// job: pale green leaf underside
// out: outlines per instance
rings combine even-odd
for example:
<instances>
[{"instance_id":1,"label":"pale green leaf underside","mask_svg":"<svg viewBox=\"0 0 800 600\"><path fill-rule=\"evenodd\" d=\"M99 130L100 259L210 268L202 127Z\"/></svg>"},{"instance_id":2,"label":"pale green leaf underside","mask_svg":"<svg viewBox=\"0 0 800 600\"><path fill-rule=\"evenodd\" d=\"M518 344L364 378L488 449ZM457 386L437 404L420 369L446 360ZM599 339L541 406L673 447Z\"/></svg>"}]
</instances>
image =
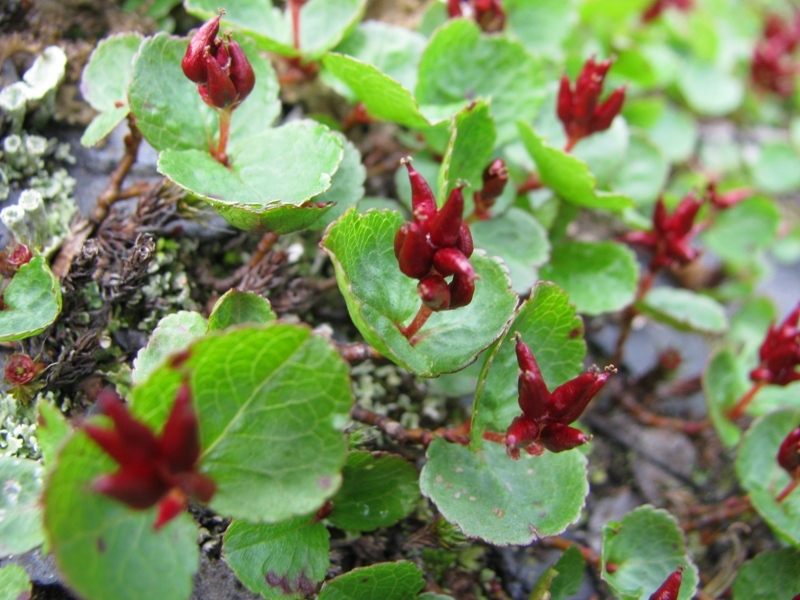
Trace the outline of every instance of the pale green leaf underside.
<instances>
[{"instance_id":1,"label":"pale green leaf underside","mask_svg":"<svg viewBox=\"0 0 800 600\"><path fill-rule=\"evenodd\" d=\"M723 307L713 299L688 290L660 287L650 290L644 298L636 304L637 309L658 321L668 324L676 329L709 333L721 333L727 329L727 319Z\"/></svg>"},{"instance_id":2,"label":"pale green leaf underside","mask_svg":"<svg viewBox=\"0 0 800 600\"><path fill-rule=\"evenodd\" d=\"M526 455L516 461L508 457L503 444L487 443L476 453L461 445L448 443L438 438L428 447L428 460L420 475L420 488L423 494L431 498L445 518L458 525L467 536L480 538L497 545L526 544L541 537L558 534L579 518L588 489L585 455L576 451L557 453L545 452L542 456L533 457Z\"/></svg>"},{"instance_id":3,"label":"pale green leaf underside","mask_svg":"<svg viewBox=\"0 0 800 600\"><path fill-rule=\"evenodd\" d=\"M161 319L146 346L139 351L133 363L132 381L135 386L144 383L148 378L167 357L176 352L188 348L191 343L205 334L208 328L208 321L199 313L188 311L179 311Z\"/></svg>"},{"instance_id":4,"label":"pale green leaf underside","mask_svg":"<svg viewBox=\"0 0 800 600\"><path fill-rule=\"evenodd\" d=\"M92 53L82 75L80 87L82 95L95 110L102 112L109 112L118 108L117 103L127 104L128 86L130 82L133 58L143 39L139 33L125 33L108 37L100 41Z\"/></svg>"},{"instance_id":5,"label":"pale green leaf underside","mask_svg":"<svg viewBox=\"0 0 800 600\"><path fill-rule=\"evenodd\" d=\"M725 413L732 408L747 390L748 383L744 375L739 368L732 350L725 348L716 353L710 361L703 375L703 388L709 417L724 445L728 447L733 447L738 443L741 437L741 429L726 417Z\"/></svg>"},{"instance_id":6,"label":"pale green leaf underside","mask_svg":"<svg viewBox=\"0 0 800 600\"><path fill-rule=\"evenodd\" d=\"M41 544L43 539L39 502L44 476L44 469L38 461L11 457L0 457L0 482L3 492L0 498L0 556L23 553Z\"/></svg>"},{"instance_id":7,"label":"pale green leaf underside","mask_svg":"<svg viewBox=\"0 0 800 600\"><path fill-rule=\"evenodd\" d=\"M56 319L62 308L62 298L59 284L43 257L37 256L21 267L13 277L3 295L4 308L0 313L0 342L4 342L28 338L42 332Z\"/></svg>"},{"instance_id":8,"label":"pale green leaf underside","mask_svg":"<svg viewBox=\"0 0 800 600\"><path fill-rule=\"evenodd\" d=\"M277 317L273 311L269 300L253 292L243 292L235 289L231 289L219 298L213 308L208 320L208 331L222 330L235 325L263 325L276 320Z\"/></svg>"},{"instance_id":9,"label":"pale green leaf underside","mask_svg":"<svg viewBox=\"0 0 800 600\"><path fill-rule=\"evenodd\" d=\"M400 272L393 250L394 235L404 221L400 213L385 211L371 211L362 216L351 209L329 229L322 244L333 260L340 289L345 297L351 317L365 339L382 354L419 375L430 377L459 370L474 361L478 353L495 341L501 334L516 305L516 296L510 289L506 269L477 250L470 260L480 279L476 281L476 292L470 305L456 310L434 313L418 335L420 341L414 346L401 334L397 324L408 325L421 305L416 289L417 281L407 277Z\"/></svg>"}]
</instances>

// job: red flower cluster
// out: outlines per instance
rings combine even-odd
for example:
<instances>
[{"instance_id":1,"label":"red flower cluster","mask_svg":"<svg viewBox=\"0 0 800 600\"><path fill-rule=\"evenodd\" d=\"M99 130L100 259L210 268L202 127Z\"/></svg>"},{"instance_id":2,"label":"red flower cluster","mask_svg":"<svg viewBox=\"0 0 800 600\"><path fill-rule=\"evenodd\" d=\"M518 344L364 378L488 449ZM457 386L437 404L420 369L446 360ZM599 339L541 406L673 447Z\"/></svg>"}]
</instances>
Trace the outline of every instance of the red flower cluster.
<instances>
[{"instance_id":1,"label":"red flower cluster","mask_svg":"<svg viewBox=\"0 0 800 600\"><path fill-rule=\"evenodd\" d=\"M468 226L462 219L464 201L461 184L454 188L442 208L438 210L433 192L425 180L410 164L407 158L404 163L408 169L412 192L412 222L403 224L395 235L394 249L401 271L409 277L419 279L418 292L424 305L434 312L462 307L470 303L474 293L476 276L469 260L474 248L471 233ZM453 275L452 281L448 284L444 278Z\"/></svg>"},{"instance_id":2,"label":"red flower cluster","mask_svg":"<svg viewBox=\"0 0 800 600\"><path fill-rule=\"evenodd\" d=\"M482 177L483 185L482 189L475 192L473 197L475 206L474 211L475 217L481 220L487 220L491 216L489 211L496 201L502 194L508 181L509 177L505 162L501 157L490 162L483 172Z\"/></svg>"},{"instance_id":3,"label":"red flower cluster","mask_svg":"<svg viewBox=\"0 0 800 600\"><path fill-rule=\"evenodd\" d=\"M620 113L625 97L625 88L621 87L613 91L605 101L598 105L605 77L612 64L609 59L598 63L591 57L585 64L575 83L574 90L567 75L562 75L557 101L557 115L563 124L568 140L565 150L569 152L580 139L609 128L614 118Z\"/></svg>"},{"instance_id":4,"label":"red flower cluster","mask_svg":"<svg viewBox=\"0 0 800 600\"><path fill-rule=\"evenodd\" d=\"M797 323L800 319L800 303L777 328L773 322L770 327L759 351L760 365L750 372L750 379L757 383L763 383L782 386L788 385L794 381L800 380L800 373L795 369L800 363L800 330Z\"/></svg>"},{"instance_id":5,"label":"red flower cluster","mask_svg":"<svg viewBox=\"0 0 800 600\"><path fill-rule=\"evenodd\" d=\"M682 579L683 566L679 566L674 572L669 575L665 581L649 598L649 600L678 600Z\"/></svg>"},{"instance_id":6,"label":"red flower cluster","mask_svg":"<svg viewBox=\"0 0 800 600\"><path fill-rule=\"evenodd\" d=\"M766 21L762 39L756 44L751 64L751 79L760 87L784 97L790 97L794 92L796 82L795 77L800 71L800 66L792 55L800 43L800 13L797 13L793 20L786 20L776 15L770 15Z\"/></svg>"},{"instance_id":7,"label":"red flower cluster","mask_svg":"<svg viewBox=\"0 0 800 600\"><path fill-rule=\"evenodd\" d=\"M25 244L17 244L10 252L4 251L0 253L0 275L7 277L12 277L18 271L20 267L28 263L34 257L31 251Z\"/></svg>"},{"instance_id":8,"label":"red flower cluster","mask_svg":"<svg viewBox=\"0 0 800 600\"><path fill-rule=\"evenodd\" d=\"M506 433L506 451L512 459L519 459L521 448L533 455L539 455L546 449L552 452L560 452L572 449L590 440L581 430L568 426L579 418L592 398L598 393L615 369L608 366L604 372L594 369L578 376L558 387L551 393L546 386L538 365L529 347L522 342L521 336L517 333L516 353L518 363L522 371L518 380L519 404L523 414L513 420Z\"/></svg>"},{"instance_id":9,"label":"red flower cluster","mask_svg":"<svg viewBox=\"0 0 800 600\"><path fill-rule=\"evenodd\" d=\"M630 232L619 238L628 243L639 244L651 249L654 253L650 263L650 269L655 270L661 268L688 264L699 256L699 251L690 245L691 239L700 230L700 226L694 223L697 214L702 204L702 200L697 200L694 194L690 193L681 201L672 214L668 215L662 197L657 202L653 216L653 229L645 232L641 231Z\"/></svg>"},{"instance_id":10,"label":"red flower cluster","mask_svg":"<svg viewBox=\"0 0 800 600\"><path fill-rule=\"evenodd\" d=\"M795 480L800 479L800 425L790 432L781 444L777 456L777 461L780 466L789 473L790 477Z\"/></svg>"},{"instance_id":11,"label":"red flower cluster","mask_svg":"<svg viewBox=\"0 0 800 600\"><path fill-rule=\"evenodd\" d=\"M506 20L506 16L502 6L502 0L448 0L448 13L450 18L465 17L474 19L484 32L498 32L503 30Z\"/></svg>"},{"instance_id":12,"label":"red flower cluster","mask_svg":"<svg viewBox=\"0 0 800 600\"><path fill-rule=\"evenodd\" d=\"M739 188L723 192L717 190L715 182L709 182L707 187L706 194L711 204L718 209L723 210L732 207L753 195L753 190L749 188Z\"/></svg>"},{"instance_id":13,"label":"red flower cluster","mask_svg":"<svg viewBox=\"0 0 800 600\"><path fill-rule=\"evenodd\" d=\"M182 68L186 77L198 85L198 90L203 100L209 105L218 109L234 110L250 94L255 84L255 76L252 68L240 45L230 38L222 39L218 37L221 14L203 25L192 38L182 62Z\"/></svg>"},{"instance_id":14,"label":"red flower cluster","mask_svg":"<svg viewBox=\"0 0 800 600\"><path fill-rule=\"evenodd\" d=\"M689 11L693 6L693 0L657 0L642 14L642 20L646 22L654 19L661 15L663 11L669 8L674 8L681 11Z\"/></svg>"},{"instance_id":15,"label":"red flower cluster","mask_svg":"<svg viewBox=\"0 0 800 600\"><path fill-rule=\"evenodd\" d=\"M14 387L23 386L29 384L38 374L42 369L44 365L37 363L26 354L16 353L7 357L5 363L4 374L5 382Z\"/></svg>"},{"instance_id":16,"label":"red flower cluster","mask_svg":"<svg viewBox=\"0 0 800 600\"><path fill-rule=\"evenodd\" d=\"M135 509L145 509L159 503L159 510L155 528L160 528L186 508L189 497L205 502L210 501L216 490L215 481L196 470L200 449L197 418L193 409L188 384L182 384L161 435L157 437L147 426L133 418L117 394L105 389L98 398L99 405L113 421L114 429L106 429L87 424L84 429L88 436L119 464L118 470L112 474L100 477L93 485L94 490L122 502Z\"/></svg>"}]
</instances>

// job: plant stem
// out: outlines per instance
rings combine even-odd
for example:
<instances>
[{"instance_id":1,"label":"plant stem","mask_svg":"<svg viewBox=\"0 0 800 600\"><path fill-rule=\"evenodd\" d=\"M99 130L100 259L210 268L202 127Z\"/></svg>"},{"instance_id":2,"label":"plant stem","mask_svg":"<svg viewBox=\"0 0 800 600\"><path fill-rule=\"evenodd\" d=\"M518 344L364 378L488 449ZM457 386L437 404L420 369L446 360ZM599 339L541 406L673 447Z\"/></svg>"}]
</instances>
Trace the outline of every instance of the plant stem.
<instances>
[{"instance_id":1,"label":"plant stem","mask_svg":"<svg viewBox=\"0 0 800 600\"><path fill-rule=\"evenodd\" d=\"M229 166L229 161L226 153L227 145L229 140L232 111L231 109L220 109L217 111L219 118L219 139L216 151L214 155L215 160L226 166Z\"/></svg>"},{"instance_id":2,"label":"plant stem","mask_svg":"<svg viewBox=\"0 0 800 600\"><path fill-rule=\"evenodd\" d=\"M616 364L621 364L624 347L630 333L633 320L638 313L635 307L636 303L642 300L653 284L657 271L653 270L649 270L640 280L638 289L635 297L631 305L627 308L623 314L619 335L616 344L614 353L611 359L611 363Z\"/></svg>"},{"instance_id":3,"label":"plant stem","mask_svg":"<svg viewBox=\"0 0 800 600\"><path fill-rule=\"evenodd\" d=\"M551 536L540 539L538 543L542 546L565 551L572 547L578 548L586 562L599 572L603 569L600 556L590 548L572 540L559 536ZM616 571L618 567L612 563L607 563L606 568L607 572L612 573Z\"/></svg>"},{"instance_id":4,"label":"plant stem","mask_svg":"<svg viewBox=\"0 0 800 600\"><path fill-rule=\"evenodd\" d=\"M564 152L566 153L570 153L574 148L574 147L581 138L574 138L570 137L567 141L564 147Z\"/></svg>"},{"instance_id":5,"label":"plant stem","mask_svg":"<svg viewBox=\"0 0 800 600\"><path fill-rule=\"evenodd\" d=\"M248 265L249 268L255 268L264 258L268 251L272 248L279 238L279 235L273 232L265 232L257 246L256 250L249 260Z\"/></svg>"},{"instance_id":6,"label":"plant stem","mask_svg":"<svg viewBox=\"0 0 800 600\"><path fill-rule=\"evenodd\" d=\"M338 351L344 360L351 364L363 362L370 359L380 359L384 357L371 346L364 342L355 342L353 343L343 344L338 346Z\"/></svg>"},{"instance_id":7,"label":"plant stem","mask_svg":"<svg viewBox=\"0 0 800 600\"><path fill-rule=\"evenodd\" d=\"M425 305L422 304L416 315L408 327L400 327L401 332L409 341L413 345L416 343L414 337L425 324L433 311Z\"/></svg>"},{"instance_id":8,"label":"plant stem","mask_svg":"<svg viewBox=\"0 0 800 600\"><path fill-rule=\"evenodd\" d=\"M743 416L746 409L749 404L758 392L763 387L764 382L760 381L753 384L750 389L736 404L727 414L728 418L732 420L735 420Z\"/></svg>"},{"instance_id":9,"label":"plant stem","mask_svg":"<svg viewBox=\"0 0 800 600\"><path fill-rule=\"evenodd\" d=\"M121 186L137 159L142 137L132 114L128 116L129 134L124 137L125 151L120 162L109 177L108 185L98 198L97 203L91 219L96 223L101 222L107 215L110 207L113 203L121 198Z\"/></svg>"},{"instance_id":10,"label":"plant stem","mask_svg":"<svg viewBox=\"0 0 800 600\"><path fill-rule=\"evenodd\" d=\"M691 421L682 419L666 417L649 411L640 405L635 396L631 394L623 394L620 398L622 404L636 419L645 424L655 427L673 429L691 435L696 435L707 429L710 424L707 418L697 421Z\"/></svg>"},{"instance_id":11,"label":"plant stem","mask_svg":"<svg viewBox=\"0 0 800 600\"><path fill-rule=\"evenodd\" d=\"M717 506L712 506L708 513L698 518L684 521L679 524L685 532L703 529L709 526L714 525L720 522L733 519L752 509L752 505L748 496L730 499Z\"/></svg>"},{"instance_id":12,"label":"plant stem","mask_svg":"<svg viewBox=\"0 0 800 600\"><path fill-rule=\"evenodd\" d=\"M517 187L517 193L518 195L526 193L543 187L542 183L537 172L532 172L534 173L529 174L525 180Z\"/></svg>"},{"instance_id":13,"label":"plant stem","mask_svg":"<svg viewBox=\"0 0 800 600\"><path fill-rule=\"evenodd\" d=\"M375 427L399 442L416 442L426 448L436 437L440 437L449 442L465 445L469 444L470 421L451 428L442 428L432 431L420 428L406 429L398 422L388 417L374 412L355 403L349 414L353 420Z\"/></svg>"},{"instance_id":14,"label":"plant stem","mask_svg":"<svg viewBox=\"0 0 800 600\"><path fill-rule=\"evenodd\" d=\"M781 503L785 498L791 494L798 485L800 485L800 479L794 477L787 485L775 498L776 502Z\"/></svg>"},{"instance_id":15,"label":"plant stem","mask_svg":"<svg viewBox=\"0 0 800 600\"><path fill-rule=\"evenodd\" d=\"M300 49L300 10L307 0L289 0L288 2L292 24L293 44L294 48L299 51Z\"/></svg>"}]
</instances>

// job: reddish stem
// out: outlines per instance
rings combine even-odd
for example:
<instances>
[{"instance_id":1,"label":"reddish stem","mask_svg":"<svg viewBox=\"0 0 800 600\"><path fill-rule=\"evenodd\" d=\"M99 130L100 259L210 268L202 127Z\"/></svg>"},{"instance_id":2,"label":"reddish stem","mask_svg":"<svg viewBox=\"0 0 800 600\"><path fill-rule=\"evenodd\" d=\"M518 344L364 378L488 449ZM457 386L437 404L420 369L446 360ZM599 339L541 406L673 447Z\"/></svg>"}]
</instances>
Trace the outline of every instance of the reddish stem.
<instances>
[{"instance_id":1,"label":"reddish stem","mask_svg":"<svg viewBox=\"0 0 800 600\"><path fill-rule=\"evenodd\" d=\"M300 49L300 11L306 0L289 0L289 6L292 24L293 44L295 49L299 51Z\"/></svg>"},{"instance_id":2,"label":"reddish stem","mask_svg":"<svg viewBox=\"0 0 800 600\"><path fill-rule=\"evenodd\" d=\"M727 414L728 418L732 420L735 420L743 416L746 409L749 404L764 384L763 380L754 383L749 390L736 404Z\"/></svg>"},{"instance_id":3,"label":"reddish stem","mask_svg":"<svg viewBox=\"0 0 800 600\"><path fill-rule=\"evenodd\" d=\"M573 150L578 141L580 141L581 137L570 137L567 141L564 147L564 152L569 153Z\"/></svg>"},{"instance_id":4,"label":"reddish stem","mask_svg":"<svg viewBox=\"0 0 800 600\"><path fill-rule=\"evenodd\" d=\"M733 519L752 509L752 505L748 496L740 498L735 498L729 499L719 505L707 507L706 514L696 519L681 521L680 526L685 532L703 529L721 522Z\"/></svg>"},{"instance_id":5,"label":"reddish stem","mask_svg":"<svg viewBox=\"0 0 800 600\"><path fill-rule=\"evenodd\" d=\"M776 502L781 503L785 498L791 494L798 485L800 485L800 478L795 478L790 481L787 485L775 498Z\"/></svg>"},{"instance_id":6,"label":"reddish stem","mask_svg":"<svg viewBox=\"0 0 800 600\"><path fill-rule=\"evenodd\" d=\"M425 324L433 311L422 303L418 312L411 323L406 327L400 327L401 333L409 340L412 345L416 344L414 337Z\"/></svg>"},{"instance_id":7,"label":"reddish stem","mask_svg":"<svg viewBox=\"0 0 800 600\"><path fill-rule=\"evenodd\" d=\"M624 347L630 333L633 320L638 313L635 307L636 303L642 300L652 286L656 276L657 270L651 270L641 278L639 282L639 286L633 303L627 308L623 314L623 320L620 326L620 331L615 348L616 349L610 363L617 364L621 363Z\"/></svg>"},{"instance_id":8,"label":"reddish stem","mask_svg":"<svg viewBox=\"0 0 800 600\"><path fill-rule=\"evenodd\" d=\"M219 123L219 139L216 151L214 155L215 160L226 166L230 166L226 152L227 146L229 140L232 110L228 109L218 109Z\"/></svg>"},{"instance_id":9,"label":"reddish stem","mask_svg":"<svg viewBox=\"0 0 800 600\"><path fill-rule=\"evenodd\" d=\"M565 551L572 547L578 548L586 562L599 572L602 570L602 562L600 556L590 548L572 540L567 539L560 536L551 536L540 539L539 544L545 547L553 548ZM608 561L605 566L608 573L613 573L619 568L614 564Z\"/></svg>"},{"instance_id":10,"label":"reddish stem","mask_svg":"<svg viewBox=\"0 0 800 600\"><path fill-rule=\"evenodd\" d=\"M517 187L517 194L523 194L543 187L543 185L539 178L537 171L528 175L524 181Z\"/></svg>"}]
</instances>

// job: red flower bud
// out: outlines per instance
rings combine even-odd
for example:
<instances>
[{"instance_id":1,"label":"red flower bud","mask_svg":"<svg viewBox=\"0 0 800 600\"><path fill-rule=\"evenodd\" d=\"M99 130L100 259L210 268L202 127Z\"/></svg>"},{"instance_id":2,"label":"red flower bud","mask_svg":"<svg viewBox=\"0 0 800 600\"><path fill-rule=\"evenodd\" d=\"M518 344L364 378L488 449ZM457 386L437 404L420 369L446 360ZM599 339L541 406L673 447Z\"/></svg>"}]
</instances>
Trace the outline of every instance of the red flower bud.
<instances>
[{"instance_id":1,"label":"red flower bud","mask_svg":"<svg viewBox=\"0 0 800 600\"><path fill-rule=\"evenodd\" d=\"M8 265L12 267L14 270L18 270L22 266L28 263L33 257L32 253L26 244L18 244L8 256L7 261Z\"/></svg>"},{"instance_id":2,"label":"red flower bud","mask_svg":"<svg viewBox=\"0 0 800 600\"><path fill-rule=\"evenodd\" d=\"M467 275L456 272L449 286L451 296L450 305L450 309L460 308L471 303L475 291L474 276Z\"/></svg>"},{"instance_id":3,"label":"red flower bud","mask_svg":"<svg viewBox=\"0 0 800 600\"><path fill-rule=\"evenodd\" d=\"M510 457L516 460L520 458L520 454L519 449L524 448L531 454L541 454L541 450L536 441L539 437L540 429L536 422L524 415L520 415L514 419L508 429L506 435L506 450Z\"/></svg>"},{"instance_id":4,"label":"red flower bud","mask_svg":"<svg viewBox=\"0 0 800 600\"><path fill-rule=\"evenodd\" d=\"M412 194L412 211L413 219L418 222L424 222L434 216L437 211L436 201L433 192L428 184L422 176L413 168L409 159L405 159L401 162L407 167Z\"/></svg>"},{"instance_id":5,"label":"red flower bud","mask_svg":"<svg viewBox=\"0 0 800 600\"><path fill-rule=\"evenodd\" d=\"M14 387L23 386L29 384L40 372L42 367L35 362L26 354L17 353L6 357L4 373L5 375L5 382Z\"/></svg>"},{"instance_id":6,"label":"red flower bud","mask_svg":"<svg viewBox=\"0 0 800 600\"><path fill-rule=\"evenodd\" d=\"M402 225L396 234L394 243L395 253L400 269L406 276L419 279L428 275L432 267L432 261L435 250L431 244L427 233L418 222Z\"/></svg>"},{"instance_id":7,"label":"red flower bud","mask_svg":"<svg viewBox=\"0 0 800 600\"><path fill-rule=\"evenodd\" d=\"M456 243L456 248L462 252L467 258L471 257L474 250L474 244L470 229L466 223L462 222L459 232L459 238Z\"/></svg>"},{"instance_id":8,"label":"red flower bud","mask_svg":"<svg viewBox=\"0 0 800 600\"><path fill-rule=\"evenodd\" d=\"M201 26L191 39L186 53L183 58L181 66L185 76L193 82L199 84L205 84L207 80L207 73L205 59L208 48L212 48L219 43L217 36L219 30L222 13Z\"/></svg>"},{"instance_id":9,"label":"red flower bud","mask_svg":"<svg viewBox=\"0 0 800 600\"><path fill-rule=\"evenodd\" d=\"M650 596L649 600L677 600L682 582L682 573L684 569L684 566L679 566L674 572L670 574L661 586Z\"/></svg>"},{"instance_id":10,"label":"red flower bud","mask_svg":"<svg viewBox=\"0 0 800 600\"><path fill-rule=\"evenodd\" d=\"M541 444L548 450L555 453L571 450L588 442L592 437L586 436L581 430L559 423L552 423L543 429L540 440Z\"/></svg>"},{"instance_id":11,"label":"red flower bud","mask_svg":"<svg viewBox=\"0 0 800 600\"><path fill-rule=\"evenodd\" d=\"M447 4L448 14L449 18L465 17L474 19L484 32L499 32L504 28L506 16L502 6L502 0L448 0Z\"/></svg>"},{"instance_id":12,"label":"red flower bud","mask_svg":"<svg viewBox=\"0 0 800 600\"><path fill-rule=\"evenodd\" d=\"M495 199L502 195L509 178L508 170L504 161L501 157L492 161L484 170L482 176L483 186L482 193L483 199Z\"/></svg>"},{"instance_id":13,"label":"red flower bud","mask_svg":"<svg viewBox=\"0 0 800 600\"><path fill-rule=\"evenodd\" d=\"M771 325L759 351L760 365L749 374L752 381L784 386L800 379L800 373L795 369L800 363L800 330L798 326L800 319L800 304L791 312L780 326Z\"/></svg>"},{"instance_id":14,"label":"red flower bud","mask_svg":"<svg viewBox=\"0 0 800 600\"><path fill-rule=\"evenodd\" d=\"M430 227L431 242L438 247L450 247L455 246L459 239L464 205L462 189L462 185L458 185L450 193L446 202L431 220Z\"/></svg>"},{"instance_id":15,"label":"red flower bud","mask_svg":"<svg viewBox=\"0 0 800 600\"><path fill-rule=\"evenodd\" d=\"M441 275L434 274L421 279L418 285L418 293L424 305L436 312L449 309L451 298L451 294L447 283Z\"/></svg>"},{"instance_id":16,"label":"red flower bud","mask_svg":"<svg viewBox=\"0 0 800 600\"><path fill-rule=\"evenodd\" d=\"M229 44L230 62L230 78L236 90L240 102L251 93L255 85L255 75L251 65L240 45L232 39Z\"/></svg>"},{"instance_id":17,"label":"red flower bud","mask_svg":"<svg viewBox=\"0 0 800 600\"><path fill-rule=\"evenodd\" d=\"M781 444L777 456L777 463L794 479L800 478L800 425L788 434Z\"/></svg>"},{"instance_id":18,"label":"red flower bud","mask_svg":"<svg viewBox=\"0 0 800 600\"><path fill-rule=\"evenodd\" d=\"M443 276L449 276L458 273L466 277L474 279L475 275L471 264L461 251L455 248L443 248L435 253L433 257L433 264L437 271Z\"/></svg>"},{"instance_id":19,"label":"red flower bud","mask_svg":"<svg viewBox=\"0 0 800 600\"><path fill-rule=\"evenodd\" d=\"M601 373L593 370L582 374L555 389L550 398L550 406L549 415L552 420L564 424L568 424L576 420L583 412L591 399L598 393L614 370L613 368Z\"/></svg>"}]
</instances>

